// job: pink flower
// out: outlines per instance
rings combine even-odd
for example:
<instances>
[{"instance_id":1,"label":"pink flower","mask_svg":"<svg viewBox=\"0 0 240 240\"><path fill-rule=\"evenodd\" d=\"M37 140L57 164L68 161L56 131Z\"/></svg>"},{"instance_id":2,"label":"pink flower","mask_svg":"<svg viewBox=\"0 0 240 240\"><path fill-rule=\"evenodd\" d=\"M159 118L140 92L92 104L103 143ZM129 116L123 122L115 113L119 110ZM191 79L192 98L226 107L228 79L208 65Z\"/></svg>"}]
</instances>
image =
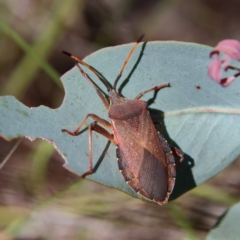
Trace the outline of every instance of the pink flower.
<instances>
[{"instance_id":1,"label":"pink flower","mask_svg":"<svg viewBox=\"0 0 240 240\"><path fill-rule=\"evenodd\" d=\"M209 77L214 81L220 84L224 87L227 87L231 85L233 81L236 77L240 76L240 69L234 67L230 65L231 61L234 60L240 61L240 42L236 40L229 39L219 42L217 45L210 54L210 56L213 60L209 67L208 72ZM232 76L226 78L222 78L222 69L225 71L229 70L227 69L232 69L237 71L237 73ZM219 52L223 52L224 54L221 59L219 54L221 53Z\"/></svg>"}]
</instances>

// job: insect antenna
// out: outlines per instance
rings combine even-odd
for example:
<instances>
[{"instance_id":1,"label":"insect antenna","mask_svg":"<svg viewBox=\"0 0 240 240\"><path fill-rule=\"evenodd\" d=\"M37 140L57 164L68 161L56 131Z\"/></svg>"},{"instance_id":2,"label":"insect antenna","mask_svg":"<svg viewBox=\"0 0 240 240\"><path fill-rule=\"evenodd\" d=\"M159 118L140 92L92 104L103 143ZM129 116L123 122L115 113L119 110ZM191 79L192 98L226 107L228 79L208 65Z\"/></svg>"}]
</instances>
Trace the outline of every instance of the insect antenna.
<instances>
[{"instance_id":1,"label":"insect antenna","mask_svg":"<svg viewBox=\"0 0 240 240\"><path fill-rule=\"evenodd\" d=\"M76 56L73 55L65 51L61 51L68 56L69 56L78 62L86 67L96 75L99 79L105 86L107 89L107 91L110 91L111 88L105 79L92 67Z\"/></svg>"},{"instance_id":2,"label":"insect antenna","mask_svg":"<svg viewBox=\"0 0 240 240\"><path fill-rule=\"evenodd\" d=\"M137 46L140 42L144 36L144 34L142 34L137 41L131 50L126 59L124 62L124 63L121 69L119 74L118 75L115 81L114 82L113 89L116 90L116 86L118 82L122 75L123 70L124 72L125 67L127 64L130 58Z\"/></svg>"}]
</instances>

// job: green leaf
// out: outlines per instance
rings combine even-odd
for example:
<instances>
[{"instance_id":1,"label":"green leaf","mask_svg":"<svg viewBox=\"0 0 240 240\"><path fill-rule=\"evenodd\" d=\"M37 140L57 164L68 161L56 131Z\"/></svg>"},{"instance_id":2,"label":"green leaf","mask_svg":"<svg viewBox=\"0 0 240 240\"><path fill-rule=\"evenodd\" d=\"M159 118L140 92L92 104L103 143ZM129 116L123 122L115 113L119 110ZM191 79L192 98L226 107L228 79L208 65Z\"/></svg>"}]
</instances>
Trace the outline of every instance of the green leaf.
<instances>
[{"instance_id":1,"label":"green leaf","mask_svg":"<svg viewBox=\"0 0 240 240\"><path fill-rule=\"evenodd\" d=\"M240 153L239 139L240 133L240 103L239 99L240 89L240 81L236 81L228 88L223 88L208 78L207 71L210 61L209 57L210 48L202 45L171 42L150 42L139 45L130 60L119 82L120 91L126 98L134 98L141 92L157 85L170 82L172 88L166 88L157 93L148 93L142 99L148 101L150 105L150 113L160 120L163 125L163 135L171 144L180 148L185 153L185 161L177 167L177 179L172 198L175 198L212 177L231 163ZM84 127L86 131L76 137L61 132L61 128L74 131L83 118L89 113L93 113L107 120L107 111L92 87L80 73L78 69L74 67L62 77L65 90L65 96L62 106L57 109L50 109L44 106L29 109L12 97L2 97L0 103L0 134L9 139L24 136L34 139L41 137L51 142L62 155L66 162L66 167L79 175L88 170L88 137L87 124L93 121L89 118ZM100 183L119 189L132 195L137 196L124 181L118 169L115 146L109 143L107 139L94 132L93 137L93 164L95 173L87 177ZM89 56L84 60L100 72L112 84L133 44L119 46L103 49ZM100 88L106 93L106 90L93 73L83 68ZM197 84L202 89L196 89Z\"/></svg>"},{"instance_id":2,"label":"green leaf","mask_svg":"<svg viewBox=\"0 0 240 240\"><path fill-rule=\"evenodd\" d=\"M240 235L239 221L240 211L240 203L239 203L237 204L236 204L227 210L219 219L217 223L213 228L208 235L206 239L209 240L224 240L229 239L234 240L238 240Z\"/></svg>"}]
</instances>

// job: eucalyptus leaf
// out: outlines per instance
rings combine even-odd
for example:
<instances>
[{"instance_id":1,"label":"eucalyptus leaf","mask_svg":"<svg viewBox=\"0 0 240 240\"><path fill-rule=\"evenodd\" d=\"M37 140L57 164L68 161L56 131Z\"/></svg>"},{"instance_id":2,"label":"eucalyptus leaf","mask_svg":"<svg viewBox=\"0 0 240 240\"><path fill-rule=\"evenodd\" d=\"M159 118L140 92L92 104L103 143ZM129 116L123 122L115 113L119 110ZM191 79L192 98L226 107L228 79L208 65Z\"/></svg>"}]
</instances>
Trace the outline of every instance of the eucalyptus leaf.
<instances>
[{"instance_id":1,"label":"eucalyptus leaf","mask_svg":"<svg viewBox=\"0 0 240 240\"><path fill-rule=\"evenodd\" d=\"M218 221L208 235L206 239L209 240L227 240L225 239L234 240L238 240L240 235L239 221L240 211L240 203L238 203L228 209L218 220Z\"/></svg>"},{"instance_id":2,"label":"eucalyptus leaf","mask_svg":"<svg viewBox=\"0 0 240 240\"><path fill-rule=\"evenodd\" d=\"M151 115L163 124L163 134L170 144L179 148L184 152L185 161L177 167L177 178L175 187L171 199L175 198L212 177L221 171L233 161L240 153L240 81L236 81L228 88L223 88L208 78L207 71L210 61L209 57L210 47L195 44L175 42L156 42L140 43L128 63L118 84L118 89L123 96L129 98L134 98L141 92L157 85L170 82L171 88L163 89L157 93L152 92L145 95L142 99L148 101ZM54 110L44 106L33 108L28 108L11 96L0 97L0 133L4 138L11 139L25 136L31 139L42 138L53 144L66 161L66 167L72 171L80 175L89 169L88 153L88 136L87 125L93 121L88 119L81 134L75 137L62 133L61 129L75 130L83 118L89 113L93 113L109 121L106 109L92 87L81 74L76 66L61 77L65 90L65 98L60 108ZM93 158L94 174L87 177L97 182L116 188L134 196L139 197L125 182L118 169L115 146L101 135L93 133ZM120 70L123 63L133 44L127 44L122 46L110 47L96 52L87 57L85 61L96 69L108 82L113 83ZM107 95L106 89L93 73L84 67L84 69L94 81Z\"/></svg>"}]
</instances>

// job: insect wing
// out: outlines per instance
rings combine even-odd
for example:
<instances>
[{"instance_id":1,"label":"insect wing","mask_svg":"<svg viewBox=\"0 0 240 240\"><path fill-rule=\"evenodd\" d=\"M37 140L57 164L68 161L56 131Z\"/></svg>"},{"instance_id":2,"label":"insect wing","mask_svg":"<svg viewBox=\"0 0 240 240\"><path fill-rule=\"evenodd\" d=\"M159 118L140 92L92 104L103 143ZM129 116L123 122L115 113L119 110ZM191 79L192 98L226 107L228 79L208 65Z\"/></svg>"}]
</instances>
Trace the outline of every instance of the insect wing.
<instances>
[{"instance_id":1,"label":"insect wing","mask_svg":"<svg viewBox=\"0 0 240 240\"><path fill-rule=\"evenodd\" d=\"M132 188L137 192L149 199L157 201L162 201L165 199L168 189L168 171L165 153L163 149L157 132L153 124L148 111L145 110L138 112L140 114L133 115L126 118L126 113L125 119L117 120L115 119L111 121L112 123L113 129L118 145L117 155L119 159L119 167L125 179ZM137 111L137 107L136 105L135 111Z\"/></svg>"}]
</instances>

